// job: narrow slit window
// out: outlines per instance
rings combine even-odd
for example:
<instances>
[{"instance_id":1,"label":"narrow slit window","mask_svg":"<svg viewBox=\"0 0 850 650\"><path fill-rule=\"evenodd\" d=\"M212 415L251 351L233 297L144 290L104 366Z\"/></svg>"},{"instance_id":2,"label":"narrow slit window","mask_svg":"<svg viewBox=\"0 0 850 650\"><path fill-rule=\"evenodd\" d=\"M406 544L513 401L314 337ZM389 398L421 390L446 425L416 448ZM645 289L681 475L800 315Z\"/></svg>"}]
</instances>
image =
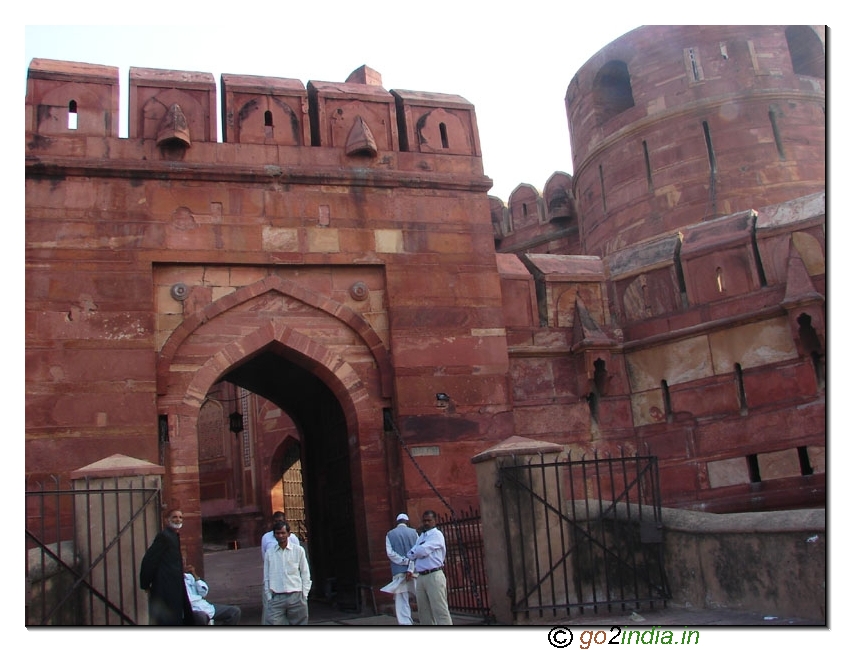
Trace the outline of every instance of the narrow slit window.
<instances>
[{"instance_id":1,"label":"narrow slit window","mask_svg":"<svg viewBox=\"0 0 850 650\"><path fill-rule=\"evenodd\" d=\"M445 123L440 123L439 127L440 133L441 138L442 148L446 149L449 148L449 145L447 129Z\"/></svg>"},{"instance_id":2,"label":"narrow slit window","mask_svg":"<svg viewBox=\"0 0 850 650\"><path fill-rule=\"evenodd\" d=\"M713 176L716 172L716 161L711 139L709 127L707 121L703 121L703 127L709 160L711 173Z\"/></svg>"},{"instance_id":3,"label":"narrow slit window","mask_svg":"<svg viewBox=\"0 0 850 650\"><path fill-rule=\"evenodd\" d=\"M725 286L724 282L723 271L721 267L716 267L716 283L717 289L719 293L723 293L725 290Z\"/></svg>"},{"instance_id":4,"label":"narrow slit window","mask_svg":"<svg viewBox=\"0 0 850 650\"><path fill-rule=\"evenodd\" d=\"M818 389L823 389L825 384L824 377L825 378L823 356L818 352L812 352L811 357L815 373Z\"/></svg>"},{"instance_id":5,"label":"narrow slit window","mask_svg":"<svg viewBox=\"0 0 850 650\"><path fill-rule=\"evenodd\" d=\"M526 218L528 214L527 205L528 204L523 203L522 206L522 214L523 218Z\"/></svg>"},{"instance_id":6,"label":"narrow slit window","mask_svg":"<svg viewBox=\"0 0 850 650\"><path fill-rule=\"evenodd\" d=\"M699 65L698 67L696 52L694 48L688 48L688 59L690 66L690 70L692 77L693 81L700 81L699 69Z\"/></svg>"},{"instance_id":7,"label":"narrow slit window","mask_svg":"<svg viewBox=\"0 0 850 650\"><path fill-rule=\"evenodd\" d=\"M739 403L740 412L743 416L748 412L748 408L743 377L743 372L741 364L736 363L734 367L737 395Z\"/></svg>"},{"instance_id":8,"label":"narrow slit window","mask_svg":"<svg viewBox=\"0 0 850 650\"><path fill-rule=\"evenodd\" d=\"M603 213L607 213L607 205L604 180L603 169L601 165L599 165L599 176L600 182L602 203L602 207Z\"/></svg>"},{"instance_id":9,"label":"narrow slit window","mask_svg":"<svg viewBox=\"0 0 850 650\"><path fill-rule=\"evenodd\" d=\"M717 175L716 160L711 138L709 126L706 120L702 122L707 149L710 169L708 188L708 202L706 206L706 216L717 213Z\"/></svg>"},{"instance_id":10,"label":"narrow slit window","mask_svg":"<svg viewBox=\"0 0 850 650\"><path fill-rule=\"evenodd\" d=\"M746 457L748 466L750 482L753 483L757 483L761 482L760 470L759 469L758 458L756 454L751 454Z\"/></svg>"},{"instance_id":11,"label":"narrow slit window","mask_svg":"<svg viewBox=\"0 0 850 650\"><path fill-rule=\"evenodd\" d=\"M595 392L592 392L587 395L587 400L589 407L591 417L593 424L598 424L598 398Z\"/></svg>"},{"instance_id":12,"label":"narrow slit window","mask_svg":"<svg viewBox=\"0 0 850 650\"><path fill-rule=\"evenodd\" d=\"M642 144L645 166L648 189L649 193L654 191L652 175L648 149L646 141L643 141Z\"/></svg>"},{"instance_id":13,"label":"narrow slit window","mask_svg":"<svg viewBox=\"0 0 850 650\"><path fill-rule=\"evenodd\" d=\"M785 161L786 159L778 123L778 116L779 110L775 107L771 107L769 111L769 117L776 147L781 161Z\"/></svg>"},{"instance_id":14,"label":"narrow slit window","mask_svg":"<svg viewBox=\"0 0 850 650\"><path fill-rule=\"evenodd\" d=\"M78 126L78 121L77 102L74 100L70 100L68 107L68 130L76 130Z\"/></svg>"},{"instance_id":15,"label":"narrow slit window","mask_svg":"<svg viewBox=\"0 0 850 650\"><path fill-rule=\"evenodd\" d=\"M267 127L272 127L273 125L273 119L272 112L267 110L264 115L264 125Z\"/></svg>"},{"instance_id":16,"label":"narrow slit window","mask_svg":"<svg viewBox=\"0 0 850 650\"><path fill-rule=\"evenodd\" d=\"M673 418L673 414L670 395L669 386L666 380L662 380L661 385L664 409L665 414L667 422L672 422Z\"/></svg>"},{"instance_id":17,"label":"narrow slit window","mask_svg":"<svg viewBox=\"0 0 850 650\"><path fill-rule=\"evenodd\" d=\"M807 447L802 446L797 448L798 455L800 466L801 475L805 476L812 475L814 472L810 462Z\"/></svg>"},{"instance_id":18,"label":"narrow slit window","mask_svg":"<svg viewBox=\"0 0 850 650\"><path fill-rule=\"evenodd\" d=\"M825 374L823 352L819 337L815 329L812 325L812 320L810 314L804 313L797 318L797 322L799 326L798 333L799 339L804 349L809 355L812 361L817 385L819 390L825 386Z\"/></svg>"}]
</instances>

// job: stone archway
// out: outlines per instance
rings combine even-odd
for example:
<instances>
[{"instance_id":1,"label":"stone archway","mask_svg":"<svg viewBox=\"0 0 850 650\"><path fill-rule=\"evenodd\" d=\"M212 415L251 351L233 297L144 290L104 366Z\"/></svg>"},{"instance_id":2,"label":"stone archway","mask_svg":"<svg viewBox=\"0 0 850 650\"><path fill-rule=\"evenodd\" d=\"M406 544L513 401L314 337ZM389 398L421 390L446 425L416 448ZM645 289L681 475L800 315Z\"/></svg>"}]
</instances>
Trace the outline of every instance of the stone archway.
<instances>
[{"instance_id":1,"label":"stone archway","mask_svg":"<svg viewBox=\"0 0 850 650\"><path fill-rule=\"evenodd\" d=\"M183 509L186 520L183 536L188 560L199 567L203 566L199 482L197 427L200 408L211 386L226 377L233 383L250 382L239 370L250 369L250 376L263 375L262 368L289 368L300 377L293 385L311 384L321 396L321 413L333 415L332 439L346 448L349 483L343 491L351 498L350 511L354 521L348 532L348 543L356 546L356 568L346 567L351 575L369 574L372 566L382 566L383 558L369 558L367 515L364 506L364 493L385 495L387 488L386 462L380 438L382 434L382 409L388 405L383 391L386 352L376 334L351 311L326 299L322 303L324 310L299 298L283 291L278 281L258 292L257 286L232 294L187 317L166 342L160 357L158 410L168 418L169 438L166 460L166 499ZM301 412L318 436L327 434L319 416L312 419ZM269 386L251 386L250 391L274 393ZM390 513L378 512L376 519L385 522ZM313 453L311 459L320 464L321 453Z\"/></svg>"}]
</instances>

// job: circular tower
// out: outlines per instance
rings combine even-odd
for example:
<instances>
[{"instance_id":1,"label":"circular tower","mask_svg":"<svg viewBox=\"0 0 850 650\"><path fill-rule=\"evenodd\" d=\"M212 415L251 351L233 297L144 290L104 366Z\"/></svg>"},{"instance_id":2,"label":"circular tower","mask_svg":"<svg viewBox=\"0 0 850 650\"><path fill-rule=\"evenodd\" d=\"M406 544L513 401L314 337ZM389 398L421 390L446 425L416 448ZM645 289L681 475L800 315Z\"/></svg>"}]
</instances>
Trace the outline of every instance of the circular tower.
<instances>
[{"instance_id":1,"label":"circular tower","mask_svg":"<svg viewBox=\"0 0 850 650\"><path fill-rule=\"evenodd\" d=\"M584 254L603 255L702 221L745 210L774 204L825 190L825 28L821 26L641 26L603 48L580 69L569 85L566 100L573 155L574 187Z\"/></svg>"}]
</instances>

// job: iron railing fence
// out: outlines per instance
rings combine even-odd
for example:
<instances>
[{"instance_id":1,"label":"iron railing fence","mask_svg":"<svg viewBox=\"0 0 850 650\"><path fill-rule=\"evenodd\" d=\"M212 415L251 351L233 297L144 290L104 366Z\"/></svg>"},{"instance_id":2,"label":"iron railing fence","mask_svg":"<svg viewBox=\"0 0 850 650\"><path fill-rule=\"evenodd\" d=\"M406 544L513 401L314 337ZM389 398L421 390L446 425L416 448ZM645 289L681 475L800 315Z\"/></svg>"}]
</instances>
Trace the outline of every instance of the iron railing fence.
<instances>
[{"instance_id":1,"label":"iron railing fence","mask_svg":"<svg viewBox=\"0 0 850 650\"><path fill-rule=\"evenodd\" d=\"M97 480L93 483L85 478L64 486L56 476L44 482L27 485L25 500L26 625L133 625L146 618L147 601L138 584L138 571L141 559L159 527L160 487L151 477L140 476L130 479Z\"/></svg>"},{"instance_id":2,"label":"iron railing fence","mask_svg":"<svg viewBox=\"0 0 850 650\"><path fill-rule=\"evenodd\" d=\"M445 564L449 609L454 613L481 617L486 621L493 619L489 605L486 576L484 564L484 546L481 533L481 515L476 509L465 512L449 513L437 517L438 526L446 538L447 554Z\"/></svg>"},{"instance_id":3,"label":"iron railing fence","mask_svg":"<svg viewBox=\"0 0 850 650\"><path fill-rule=\"evenodd\" d=\"M511 585L512 610L516 619L523 614L562 616L575 612L584 613L664 606L670 597L663 561L662 528L657 458L653 456L626 456L622 451L619 457L600 457L546 461L542 457L517 464L508 460L499 469Z\"/></svg>"}]
</instances>

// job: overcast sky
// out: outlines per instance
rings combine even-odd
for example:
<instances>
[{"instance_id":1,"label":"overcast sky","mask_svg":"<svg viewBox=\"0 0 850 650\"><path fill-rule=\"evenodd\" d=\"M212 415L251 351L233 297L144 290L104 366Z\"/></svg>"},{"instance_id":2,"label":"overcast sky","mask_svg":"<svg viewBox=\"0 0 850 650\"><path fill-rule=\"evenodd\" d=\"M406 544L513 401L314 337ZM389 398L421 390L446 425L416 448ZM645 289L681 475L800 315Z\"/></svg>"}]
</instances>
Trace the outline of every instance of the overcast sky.
<instances>
[{"instance_id":1,"label":"overcast sky","mask_svg":"<svg viewBox=\"0 0 850 650\"><path fill-rule=\"evenodd\" d=\"M491 192L505 200L519 183L527 182L541 190L553 171L572 171L564 97L570 80L580 66L606 44L638 25L624 16L589 29L575 29L565 11L504 14L498 23L487 24L497 10L482 12L429 2L417 3L418 11L393 9L366 10L370 3L350 2L346 8L317 12L293 21L291 12L283 9L256 16L262 33L226 26L27 26L25 34L25 63L20 76L23 83L31 58L48 58L118 66L121 91L120 135L127 137L127 80L130 66L208 72L219 82L221 73L259 75L321 81L343 82L352 71L365 64L381 73L384 88L459 94L475 105L486 174L495 181ZM148 4L154 13L181 5Z\"/></svg>"},{"instance_id":2,"label":"overcast sky","mask_svg":"<svg viewBox=\"0 0 850 650\"><path fill-rule=\"evenodd\" d=\"M494 182L491 192L506 201L519 183L528 183L540 190L554 171L573 173L564 98L569 83L576 71L602 47L641 24L674 22L663 8L674 3L656 3L638 16L616 2L599 11L575 10L573 2L533 0L511 3L434 0L416 3L383 0L329 1L311 3L270 2L220 5L193 2L133 4L132 18L142 23L163 19L171 25L92 25L101 17L120 24L122 16L110 3L72 2L58 5L65 13L88 25L25 26L24 64L19 70L23 90L31 58L48 58L118 66L121 88L120 134L126 138L128 71L132 66L212 73L217 83L222 73L245 74L322 81L343 82L354 69L365 64L381 73L384 88L459 94L475 105L485 172ZM729 22L763 22L736 11ZM54 17L40 1L36 7L43 20ZM717 2L703 17L720 18ZM78 11L89 4L102 7L101 11ZM695 22L680 11L683 23Z\"/></svg>"}]
</instances>

